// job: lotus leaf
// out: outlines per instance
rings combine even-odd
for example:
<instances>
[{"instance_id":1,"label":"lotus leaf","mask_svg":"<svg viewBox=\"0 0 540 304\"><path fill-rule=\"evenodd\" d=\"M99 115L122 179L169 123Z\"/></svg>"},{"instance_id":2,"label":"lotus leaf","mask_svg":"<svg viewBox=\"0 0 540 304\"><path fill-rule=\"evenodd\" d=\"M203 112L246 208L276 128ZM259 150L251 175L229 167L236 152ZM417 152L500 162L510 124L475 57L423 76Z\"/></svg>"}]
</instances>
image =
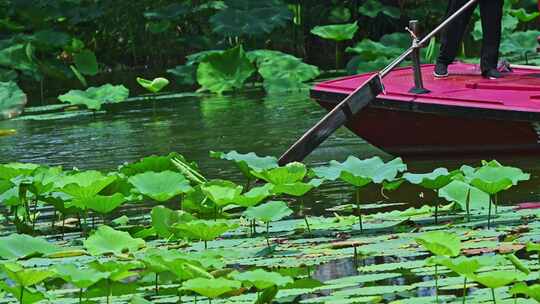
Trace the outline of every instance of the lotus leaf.
<instances>
[{"instance_id":1,"label":"lotus leaf","mask_svg":"<svg viewBox=\"0 0 540 304\"><path fill-rule=\"evenodd\" d=\"M192 86L196 84L196 76L197 66L193 64L191 65L185 64L187 65L181 65L174 67L176 68L169 69L168 68L167 73L172 74L177 83L181 85Z\"/></svg>"},{"instance_id":2,"label":"lotus leaf","mask_svg":"<svg viewBox=\"0 0 540 304\"><path fill-rule=\"evenodd\" d=\"M527 277L522 273L514 271L498 270L493 271L485 272L478 274L467 275L469 276L467 277L474 281L479 283L488 288L494 289L508 285L514 282L523 280Z\"/></svg>"},{"instance_id":3,"label":"lotus leaf","mask_svg":"<svg viewBox=\"0 0 540 304\"><path fill-rule=\"evenodd\" d=\"M153 303L149 301L140 296L136 295L132 297L129 303L132 304L151 304Z\"/></svg>"},{"instance_id":4,"label":"lotus leaf","mask_svg":"<svg viewBox=\"0 0 540 304\"><path fill-rule=\"evenodd\" d=\"M223 207L232 204L236 201L243 191L243 187L235 184L233 182L221 180L214 180L216 181L211 181L204 184L201 187L202 192L213 202L219 207Z\"/></svg>"},{"instance_id":5,"label":"lotus leaf","mask_svg":"<svg viewBox=\"0 0 540 304\"><path fill-rule=\"evenodd\" d=\"M220 236L226 232L237 228L238 224L225 220L217 220L213 221L201 220L194 220L184 223L178 223L173 225L174 229L178 231L179 235L191 238L191 239L202 240L206 242L213 240Z\"/></svg>"},{"instance_id":6,"label":"lotus leaf","mask_svg":"<svg viewBox=\"0 0 540 304\"><path fill-rule=\"evenodd\" d=\"M254 286L259 290L262 290L274 286L280 287L289 284L293 283L292 278L280 274L275 272L269 272L262 269L256 269L256 270L239 273L235 273L230 276L235 280L244 282L248 282Z\"/></svg>"},{"instance_id":7,"label":"lotus leaf","mask_svg":"<svg viewBox=\"0 0 540 304\"><path fill-rule=\"evenodd\" d=\"M513 254L507 254L505 257L513 264L516 269L527 275L529 275L531 272L529 268L515 255Z\"/></svg>"},{"instance_id":8,"label":"lotus leaf","mask_svg":"<svg viewBox=\"0 0 540 304\"><path fill-rule=\"evenodd\" d=\"M24 287L29 287L40 283L46 279L51 277L56 274L54 270L49 269L45 268L25 268L19 264L14 262L9 262L1 265L3 270L8 277L20 285Z\"/></svg>"},{"instance_id":9,"label":"lotus leaf","mask_svg":"<svg viewBox=\"0 0 540 304\"><path fill-rule=\"evenodd\" d=\"M456 258L451 258L447 256L440 255L434 256L427 260L427 264L436 264L447 267L454 272L460 275L474 274L480 267L484 266L481 259L475 258L470 258L461 256Z\"/></svg>"},{"instance_id":10,"label":"lotus leaf","mask_svg":"<svg viewBox=\"0 0 540 304\"><path fill-rule=\"evenodd\" d=\"M241 45L221 53L215 53L207 55L200 63L197 72L197 81L202 87L214 93L221 94L224 92L242 88L245 82L255 71L254 67L247 57Z\"/></svg>"},{"instance_id":11,"label":"lotus leaf","mask_svg":"<svg viewBox=\"0 0 540 304\"><path fill-rule=\"evenodd\" d=\"M61 251L61 248L43 239L21 234L12 234L5 237L0 237L0 257L4 259L19 259L42 255L46 255Z\"/></svg>"},{"instance_id":12,"label":"lotus leaf","mask_svg":"<svg viewBox=\"0 0 540 304\"><path fill-rule=\"evenodd\" d=\"M362 59L366 61L371 60L376 60L382 58L391 58L399 55L403 51L399 47L390 45L385 45L380 42L373 41L367 38L365 38L359 42L353 47L347 47L346 52L358 54Z\"/></svg>"},{"instance_id":13,"label":"lotus leaf","mask_svg":"<svg viewBox=\"0 0 540 304\"><path fill-rule=\"evenodd\" d=\"M151 213L152 225L160 237L166 239L170 238L174 234L172 230L172 225L182 222L188 222L196 219L189 213L182 211L174 211L165 207L161 206L157 206L152 209Z\"/></svg>"},{"instance_id":14,"label":"lotus leaf","mask_svg":"<svg viewBox=\"0 0 540 304\"><path fill-rule=\"evenodd\" d=\"M83 242L85 247L91 255L97 256L105 254L109 254L120 255L134 252L144 247L145 245L145 240L132 238L128 232L118 231L108 226L100 226L96 232Z\"/></svg>"},{"instance_id":15,"label":"lotus leaf","mask_svg":"<svg viewBox=\"0 0 540 304\"><path fill-rule=\"evenodd\" d=\"M76 67L79 72L85 75L95 76L98 72L98 64L95 53L89 50L84 50L74 55L74 62Z\"/></svg>"},{"instance_id":16,"label":"lotus leaf","mask_svg":"<svg viewBox=\"0 0 540 304\"><path fill-rule=\"evenodd\" d=\"M171 171L176 171L177 169L175 165L172 162L173 159L179 159L187 163L185 159L182 155L173 152L165 156L158 156L154 155L147 157L143 158L137 162L132 163L123 165L119 168L119 172L127 176L131 176L150 171L154 172ZM193 169L198 170L196 163L188 163Z\"/></svg>"},{"instance_id":17,"label":"lotus leaf","mask_svg":"<svg viewBox=\"0 0 540 304\"><path fill-rule=\"evenodd\" d=\"M434 190L437 190L444 187L449 184L452 180L453 175L457 174L457 172L450 173L447 169L443 168L437 168L433 172L425 174L419 174L405 173L403 176L407 181L413 184L421 185L422 187Z\"/></svg>"},{"instance_id":18,"label":"lotus leaf","mask_svg":"<svg viewBox=\"0 0 540 304\"><path fill-rule=\"evenodd\" d=\"M468 200L470 210L487 208L489 205L489 195L475 187L471 186L464 182L458 180L454 180L449 184L442 188L438 190L438 195L443 198L450 202L454 202L460 205L462 210L467 210L467 202Z\"/></svg>"},{"instance_id":19,"label":"lotus leaf","mask_svg":"<svg viewBox=\"0 0 540 304\"><path fill-rule=\"evenodd\" d=\"M144 13L144 17L148 19L154 20L175 20L184 16L189 12L191 8L187 5L183 3L172 3L172 4L165 6L159 8L154 10L148 11Z\"/></svg>"},{"instance_id":20,"label":"lotus leaf","mask_svg":"<svg viewBox=\"0 0 540 304\"><path fill-rule=\"evenodd\" d=\"M126 199L121 193L117 193L111 196L106 196L98 195L90 197L81 197L76 198L71 201L66 203L65 206L66 208L75 207L84 210L88 209L92 210L101 214L107 214L113 211L127 201Z\"/></svg>"},{"instance_id":21,"label":"lotus leaf","mask_svg":"<svg viewBox=\"0 0 540 304\"><path fill-rule=\"evenodd\" d=\"M22 111L27 101L26 95L19 87L14 81L10 81L8 82L0 82L0 119L8 119L17 116L22 113Z\"/></svg>"},{"instance_id":22,"label":"lotus leaf","mask_svg":"<svg viewBox=\"0 0 540 304\"><path fill-rule=\"evenodd\" d=\"M156 78L152 80L142 79L144 78L137 77L137 82L144 88L153 93L157 93L159 92L168 85L169 85L169 80L161 77Z\"/></svg>"},{"instance_id":23,"label":"lotus leaf","mask_svg":"<svg viewBox=\"0 0 540 304\"><path fill-rule=\"evenodd\" d=\"M160 202L165 202L183 193L189 192L192 188L189 184L189 181L180 173L169 171L157 172L149 172L138 174L129 178L129 182L133 185L138 192Z\"/></svg>"},{"instance_id":24,"label":"lotus leaf","mask_svg":"<svg viewBox=\"0 0 540 304\"><path fill-rule=\"evenodd\" d=\"M251 153L243 154L233 151L227 153L219 152L215 152L211 151L210 156L214 158L226 160L235 162L236 165L248 180L254 178L250 171L262 171L272 169L278 167L277 159L271 156L261 157L256 154L252 152Z\"/></svg>"},{"instance_id":25,"label":"lotus leaf","mask_svg":"<svg viewBox=\"0 0 540 304\"><path fill-rule=\"evenodd\" d=\"M374 0L368 0L359 8L359 12L363 15L373 18L377 17L379 14L383 14L391 18L395 19L399 19L401 15L399 8L382 4L380 1Z\"/></svg>"},{"instance_id":26,"label":"lotus leaf","mask_svg":"<svg viewBox=\"0 0 540 304\"><path fill-rule=\"evenodd\" d=\"M244 213L245 216L251 219L255 219L266 223L280 220L292 214L293 212L284 201L271 201L256 207L251 207L247 209Z\"/></svg>"},{"instance_id":27,"label":"lotus leaf","mask_svg":"<svg viewBox=\"0 0 540 304\"><path fill-rule=\"evenodd\" d=\"M95 284L100 280L108 278L111 273L104 272L100 272L94 269L90 268L81 268L76 266L72 264L61 264L53 266L57 274L57 275L67 282L73 284L77 287L82 289L87 288Z\"/></svg>"},{"instance_id":28,"label":"lotus leaf","mask_svg":"<svg viewBox=\"0 0 540 304\"><path fill-rule=\"evenodd\" d=\"M39 302L46 299L45 295L41 292L37 290L29 288L22 288L22 289L17 286L11 286L4 282L0 282L0 289L10 293L14 298L19 299L21 304L31 304Z\"/></svg>"},{"instance_id":29,"label":"lotus leaf","mask_svg":"<svg viewBox=\"0 0 540 304\"><path fill-rule=\"evenodd\" d=\"M530 176L531 175L523 173L523 171L517 168L500 166L497 167L488 165L480 168L471 175L466 177L470 180L470 184L491 195L497 194L499 192L507 189L521 181L529 180Z\"/></svg>"},{"instance_id":30,"label":"lotus leaf","mask_svg":"<svg viewBox=\"0 0 540 304\"><path fill-rule=\"evenodd\" d=\"M350 9L344 6L337 6L339 7L334 7L330 12L329 20L332 22L340 23L341 22L346 22L350 20L352 16L351 11Z\"/></svg>"},{"instance_id":31,"label":"lotus leaf","mask_svg":"<svg viewBox=\"0 0 540 304\"><path fill-rule=\"evenodd\" d=\"M341 41L353 39L354 36L358 30L358 26L357 22L350 24L327 25L325 26L317 26L311 30L311 33L325 39L337 41Z\"/></svg>"},{"instance_id":32,"label":"lotus leaf","mask_svg":"<svg viewBox=\"0 0 540 304\"><path fill-rule=\"evenodd\" d=\"M254 206L258 204L264 200L272 194L272 189L275 187L271 184L265 184L264 186L256 187L241 195L236 198L234 204L244 207L250 207Z\"/></svg>"},{"instance_id":33,"label":"lotus leaf","mask_svg":"<svg viewBox=\"0 0 540 304\"><path fill-rule=\"evenodd\" d=\"M182 289L192 291L209 298L216 298L224 294L241 288L241 284L239 281L235 281L222 278L213 279L203 278L197 278L186 281L182 285Z\"/></svg>"},{"instance_id":34,"label":"lotus leaf","mask_svg":"<svg viewBox=\"0 0 540 304\"><path fill-rule=\"evenodd\" d=\"M124 280L137 274L134 270L139 269L143 267L142 263L138 262L121 262L110 260L111 261L101 262L96 260L88 263L89 269L94 269L103 274L107 274L107 280L116 281L116 282Z\"/></svg>"},{"instance_id":35,"label":"lotus leaf","mask_svg":"<svg viewBox=\"0 0 540 304\"><path fill-rule=\"evenodd\" d=\"M260 50L261 51L253 51L249 53L252 59L257 62L259 74L263 77L264 81L263 85L266 91L270 93L278 92L299 91L310 87L304 83L309 81L320 75L319 69L315 66L304 63L302 60L291 55L285 54L280 52Z\"/></svg>"},{"instance_id":36,"label":"lotus leaf","mask_svg":"<svg viewBox=\"0 0 540 304\"><path fill-rule=\"evenodd\" d=\"M279 0L256 1L244 0L225 0L226 8L220 11L210 18L210 22L213 27L213 31L225 37L256 36L263 34L267 34L271 32L275 29L283 26L292 18L292 14L285 3Z\"/></svg>"},{"instance_id":37,"label":"lotus leaf","mask_svg":"<svg viewBox=\"0 0 540 304\"><path fill-rule=\"evenodd\" d=\"M69 103L73 105L85 105L88 109L95 110L99 110L104 103L118 103L127 99L129 95L129 90L122 85L113 86L110 83L99 87L91 87L84 91L78 90L72 90L65 94L59 96L58 99L63 102Z\"/></svg>"},{"instance_id":38,"label":"lotus leaf","mask_svg":"<svg viewBox=\"0 0 540 304\"><path fill-rule=\"evenodd\" d=\"M522 294L527 296L537 301L538 302L540 302L540 285L538 284L528 286L524 283L518 283L512 287L509 292L512 294Z\"/></svg>"},{"instance_id":39,"label":"lotus leaf","mask_svg":"<svg viewBox=\"0 0 540 304\"><path fill-rule=\"evenodd\" d=\"M449 233L440 231L431 231L433 232L428 232L419 237L416 238L416 242L432 253L437 256L443 256L454 257L460 254L461 248L461 242L458 236L454 234Z\"/></svg>"},{"instance_id":40,"label":"lotus leaf","mask_svg":"<svg viewBox=\"0 0 540 304\"><path fill-rule=\"evenodd\" d=\"M305 165L297 162L293 162L286 165L286 166L260 171L251 171L252 174L258 178L262 179L269 183L276 185L282 185L295 183L303 180L307 173L307 169Z\"/></svg>"}]
</instances>

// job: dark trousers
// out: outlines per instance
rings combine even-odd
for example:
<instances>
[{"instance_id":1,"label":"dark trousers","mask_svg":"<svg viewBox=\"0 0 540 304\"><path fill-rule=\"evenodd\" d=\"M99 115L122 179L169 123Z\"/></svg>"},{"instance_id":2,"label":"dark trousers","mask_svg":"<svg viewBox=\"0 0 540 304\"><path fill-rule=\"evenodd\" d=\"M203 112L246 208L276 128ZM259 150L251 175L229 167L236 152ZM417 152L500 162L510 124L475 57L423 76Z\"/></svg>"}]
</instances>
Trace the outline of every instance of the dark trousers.
<instances>
[{"instance_id":1,"label":"dark trousers","mask_svg":"<svg viewBox=\"0 0 540 304\"><path fill-rule=\"evenodd\" d=\"M483 41L481 55L481 66L482 72L497 67L499 55L499 50L501 39L502 16L504 0L479 0L483 33ZM476 6L473 6L450 24L443 32L441 38L441 50L438 59L438 63L450 64L454 61L463 38L466 29ZM465 4L468 0L449 0L447 12L447 17L451 15Z\"/></svg>"}]
</instances>

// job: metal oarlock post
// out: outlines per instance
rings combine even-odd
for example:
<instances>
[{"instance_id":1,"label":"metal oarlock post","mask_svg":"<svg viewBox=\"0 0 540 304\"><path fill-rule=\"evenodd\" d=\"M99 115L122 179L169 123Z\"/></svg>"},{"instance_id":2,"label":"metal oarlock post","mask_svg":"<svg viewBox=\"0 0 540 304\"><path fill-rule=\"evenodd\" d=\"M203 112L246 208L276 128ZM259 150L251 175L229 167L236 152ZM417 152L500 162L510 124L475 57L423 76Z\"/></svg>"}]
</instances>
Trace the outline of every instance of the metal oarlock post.
<instances>
[{"instance_id":1,"label":"metal oarlock post","mask_svg":"<svg viewBox=\"0 0 540 304\"><path fill-rule=\"evenodd\" d=\"M424 87L422 76L420 57L421 46L414 49L411 54L412 66L414 74L414 82L415 86L409 90L410 93L419 94L423 94L430 93L430 91ZM412 41L412 46L417 46L419 41L418 37L420 32L419 28L419 24L418 20L411 20L407 29L411 35Z\"/></svg>"}]
</instances>

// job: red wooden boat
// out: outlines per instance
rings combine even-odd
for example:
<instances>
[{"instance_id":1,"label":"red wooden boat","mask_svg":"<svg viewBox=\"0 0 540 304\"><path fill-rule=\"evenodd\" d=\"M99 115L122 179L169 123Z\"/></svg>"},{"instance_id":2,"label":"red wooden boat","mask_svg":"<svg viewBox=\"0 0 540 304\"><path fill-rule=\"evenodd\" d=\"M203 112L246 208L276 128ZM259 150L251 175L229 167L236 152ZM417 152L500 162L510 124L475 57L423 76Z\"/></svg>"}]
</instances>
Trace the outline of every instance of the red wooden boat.
<instances>
[{"instance_id":1,"label":"red wooden boat","mask_svg":"<svg viewBox=\"0 0 540 304\"><path fill-rule=\"evenodd\" d=\"M422 77L425 88L431 92L424 94L415 94L409 92L414 83L412 67L393 70L383 81L385 92L379 95L375 101L358 113L347 123L347 127L356 134L372 144L391 154L403 156L423 155L474 154L486 156L510 152L523 152L528 153L540 151L540 68L532 67L515 67L501 79L491 80L481 78L478 65L457 63L449 67L450 77L443 79L437 79L432 76L434 65L422 65ZM312 89L311 95L323 108L331 109L370 77L374 73L369 73L320 83Z\"/></svg>"}]
</instances>

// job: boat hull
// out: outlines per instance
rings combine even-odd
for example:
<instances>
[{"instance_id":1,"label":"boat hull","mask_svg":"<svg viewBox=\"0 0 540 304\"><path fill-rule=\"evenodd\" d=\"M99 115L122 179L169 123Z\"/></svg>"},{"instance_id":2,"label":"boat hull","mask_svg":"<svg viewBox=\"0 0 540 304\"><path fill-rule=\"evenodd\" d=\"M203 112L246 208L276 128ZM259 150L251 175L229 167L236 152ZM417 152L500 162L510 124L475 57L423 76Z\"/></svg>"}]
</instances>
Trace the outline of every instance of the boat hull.
<instances>
[{"instance_id":1,"label":"boat hull","mask_svg":"<svg viewBox=\"0 0 540 304\"><path fill-rule=\"evenodd\" d=\"M371 144L390 154L402 156L430 156L469 155L496 156L508 153L536 153L540 151L540 123L532 121L517 121L492 118L485 119L474 115L464 117L458 114L447 113L441 114L382 107L370 106L354 116L346 125L351 131ZM331 110L337 103L320 100L316 100L324 109ZM382 99L377 103L385 103Z\"/></svg>"}]
</instances>

